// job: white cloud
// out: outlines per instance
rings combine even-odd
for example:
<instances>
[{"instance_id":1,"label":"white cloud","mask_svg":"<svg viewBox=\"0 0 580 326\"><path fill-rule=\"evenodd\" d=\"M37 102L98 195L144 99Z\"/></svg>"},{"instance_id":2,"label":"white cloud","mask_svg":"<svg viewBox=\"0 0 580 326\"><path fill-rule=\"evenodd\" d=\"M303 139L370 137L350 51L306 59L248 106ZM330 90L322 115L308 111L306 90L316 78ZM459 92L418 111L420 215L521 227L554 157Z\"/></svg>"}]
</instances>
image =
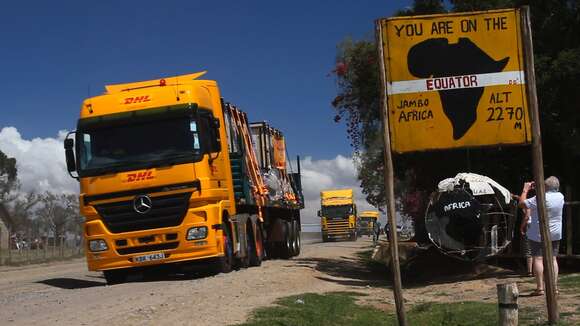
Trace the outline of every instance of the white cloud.
<instances>
[{"instance_id":1,"label":"white cloud","mask_svg":"<svg viewBox=\"0 0 580 326\"><path fill-rule=\"evenodd\" d=\"M0 150L10 157L16 158L19 178L25 191L33 190L39 192L50 191L57 192L78 193L78 183L68 175L64 156L63 141L66 135L66 131L60 131L56 138L35 138L31 140L23 139L17 129L13 127L5 127L0 130ZM319 218L316 213L320 206L320 190L330 189L353 188L355 195L358 211L375 209L367 203L359 185L356 168L352 158L339 155L335 158L328 160L315 160L311 157L307 157L301 160L302 183L305 199L305 209L301 213L303 223L319 223Z\"/></svg>"},{"instance_id":2,"label":"white cloud","mask_svg":"<svg viewBox=\"0 0 580 326\"><path fill-rule=\"evenodd\" d=\"M66 131L60 131L56 138L35 138L31 140L23 139L21 135L15 127L5 127L0 130L0 150L8 156L16 159L18 178L22 184L22 190L40 192L50 191L55 192L78 193L78 185L77 181L71 178L67 172L64 155L63 142L66 135Z\"/></svg>"},{"instance_id":3,"label":"white cloud","mask_svg":"<svg viewBox=\"0 0 580 326\"><path fill-rule=\"evenodd\" d=\"M352 158L339 155L335 158L330 160L313 160L310 156L301 160L302 185L305 198L305 209L301 211L302 223L319 223L320 219L316 214L318 209L320 209L320 191L328 189L339 189L352 188L354 191L358 211L369 210L374 210L376 209L367 203L360 187L357 177L357 171Z\"/></svg>"}]
</instances>

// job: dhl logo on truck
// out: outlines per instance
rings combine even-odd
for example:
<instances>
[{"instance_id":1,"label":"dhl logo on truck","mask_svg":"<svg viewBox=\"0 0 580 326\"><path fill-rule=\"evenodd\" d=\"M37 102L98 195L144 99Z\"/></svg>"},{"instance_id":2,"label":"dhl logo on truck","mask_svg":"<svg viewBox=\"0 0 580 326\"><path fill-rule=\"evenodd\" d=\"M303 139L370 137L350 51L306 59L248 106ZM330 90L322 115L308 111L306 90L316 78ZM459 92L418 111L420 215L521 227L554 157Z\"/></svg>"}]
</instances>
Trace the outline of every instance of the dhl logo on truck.
<instances>
[{"instance_id":1,"label":"dhl logo on truck","mask_svg":"<svg viewBox=\"0 0 580 326\"><path fill-rule=\"evenodd\" d=\"M155 178L153 171L143 171L145 172L129 173L128 172L125 182L129 183L130 182L134 182L141 181L150 180Z\"/></svg>"},{"instance_id":2,"label":"dhl logo on truck","mask_svg":"<svg viewBox=\"0 0 580 326\"><path fill-rule=\"evenodd\" d=\"M140 96L130 97L124 98L122 103L125 105L132 104L142 103L151 101L151 99L149 95L144 95Z\"/></svg>"}]
</instances>

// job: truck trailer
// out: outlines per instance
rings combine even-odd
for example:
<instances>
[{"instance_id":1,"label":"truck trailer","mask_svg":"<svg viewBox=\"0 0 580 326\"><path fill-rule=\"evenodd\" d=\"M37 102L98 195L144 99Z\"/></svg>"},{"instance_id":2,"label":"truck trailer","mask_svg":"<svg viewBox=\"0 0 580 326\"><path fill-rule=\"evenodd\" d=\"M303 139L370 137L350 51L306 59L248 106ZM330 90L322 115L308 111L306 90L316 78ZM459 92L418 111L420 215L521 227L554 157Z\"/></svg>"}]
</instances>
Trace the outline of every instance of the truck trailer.
<instances>
[{"instance_id":1,"label":"truck trailer","mask_svg":"<svg viewBox=\"0 0 580 326\"><path fill-rule=\"evenodd\" d=\"M342 189L338 190L327 190L321 191L321 210L318 211L318 216L321 217L321 224L322 238L323 242L331 240L343 239L356 241L357 235L357 210L352 189Z\"/></svg>"},{"instance_id":2,"label":"truck trailer","mask_svg":"<svg viewBox=\"0 0 580 326\"><path fill-rule=\"evenodd\" d=\"M124 282L129 273L142 267L164 265L175 267L203 266L217 272L227 273L234 268L260 265L265 257L288 258L300 254L300 210L304 206L299 172L290 171L283 133L264 122L249 123L246 113L223 100L216 81L199 79L205 72L124 84L108 85L103 95L87 98L82 105L76 131L69 134L64 142L68 173L80 182L80 213L85 217L84 232L88 270L103 272L108 283Z\"/></svg>"}]
</instances>

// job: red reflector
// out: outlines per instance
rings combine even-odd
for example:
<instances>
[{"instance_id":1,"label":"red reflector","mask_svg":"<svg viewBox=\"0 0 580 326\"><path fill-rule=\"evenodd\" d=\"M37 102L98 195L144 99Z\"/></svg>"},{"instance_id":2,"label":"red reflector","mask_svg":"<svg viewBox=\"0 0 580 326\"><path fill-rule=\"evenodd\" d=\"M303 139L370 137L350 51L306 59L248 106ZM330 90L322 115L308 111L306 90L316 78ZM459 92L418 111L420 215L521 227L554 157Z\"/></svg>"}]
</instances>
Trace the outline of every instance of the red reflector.
<instances>
[{"instance_id":1,"label":"red reflector","mask_svg":"<svg viewBox=\"0 0 580 326\"><path fill-rule=\"evenodd\" d=\"M165 79L161 79L160 82L160 86L166 86L166 80Z\"/></svg>"}]
</instances>

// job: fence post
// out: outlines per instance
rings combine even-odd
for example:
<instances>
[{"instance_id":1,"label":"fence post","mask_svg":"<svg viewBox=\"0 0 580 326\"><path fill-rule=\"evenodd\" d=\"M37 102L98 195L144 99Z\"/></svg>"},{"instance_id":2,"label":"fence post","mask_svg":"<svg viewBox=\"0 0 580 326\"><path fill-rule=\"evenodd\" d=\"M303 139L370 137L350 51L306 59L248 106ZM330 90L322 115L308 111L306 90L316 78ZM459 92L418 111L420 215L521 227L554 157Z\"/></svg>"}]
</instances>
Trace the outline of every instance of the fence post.
<instances>
[{"instance_id":1,"label":"fence post","mask_svg":"<svg viewBox=\"0 0 580 326\"><path fill-rule=\"evenodd\" d=\"M573 253L573 236L572 207L574 206L569 203L566 206L566 255L571 256ZM568 202L572 202L572 188L569 184L566 187L566 198Z\"/></svg>"},{"instance_id":2,"label":"fence post","mask_svg":"<svg viewBox=\"0 0 580 326\"><path fill-rule=\"evenodd\" d=\"M31 259L31 252L30 254L31 246L31 233L30 229L27 229L26 241L25 239L24 243L26 244L24 249L26 250L26 260L27 264L29 264Z\"/></svg>"},{"instance_id":3,"label":"fence post","mask_svg":"<svg viewBox=\"0 0 580 326\"><path fill-rule=\"evenodd\" d=\"M4 264L3 251L3 242L2 235L2 231L0 228L0 265L2 265Z\"/></svg>"},{"instance_id":4,"label":"fence post","mask_svg":"<svg viewBox=\"0 0 580 326\"><path fill-rule=\"evenodd\" d=\"M44 257L43 257L45 261L47 259L48 243L48 235L45 235L44 240L43 253Z\"/></svg>"},{"instance_id":5,"label":"fence post","mask_svg":"<svg viewBox=\"0 0 580 326\"><path fill-rule=\"evenodd\" d=\"M498 303L499 321L499 326L518 326L518 298L519 294L516 282L513 283L497 284Z\"/></svg>"},{"instance_id":6,"label":"fence post","mask_svg":"<svg viewBox=\"0 0 580 326\"><path fill-rule=\"evenodd\" d=\"M11 263L12 261L11 253L12 237L10 227L8 230L8 263Z\"/></svg>"},{"instance_id":7,"label":"fence post","mask_svg":"<svg viewBox=\"0 0 580 326\"><path fill-rule=\"evenodd\" d=\"M60 257L64 257L65 253L64 246L65 242L64 241L64 235L61 235L59 240L60 244Z\"/></svg>"}]
</instances>

